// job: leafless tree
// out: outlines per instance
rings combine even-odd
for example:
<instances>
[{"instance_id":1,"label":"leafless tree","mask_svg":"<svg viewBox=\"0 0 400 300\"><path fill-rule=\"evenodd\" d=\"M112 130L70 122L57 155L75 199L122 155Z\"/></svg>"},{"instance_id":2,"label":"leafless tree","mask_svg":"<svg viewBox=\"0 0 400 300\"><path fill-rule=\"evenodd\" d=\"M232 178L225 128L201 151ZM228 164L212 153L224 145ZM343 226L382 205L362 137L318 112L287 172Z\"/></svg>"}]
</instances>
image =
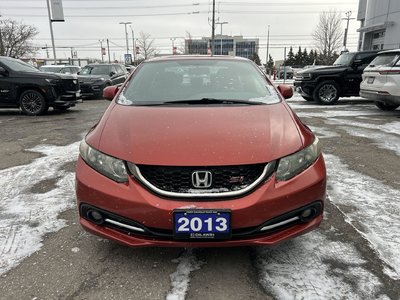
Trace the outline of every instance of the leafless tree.
<instances>
[{"instance_id":1,"label":"leafless tree","mask_svg":"<svg viewBox=\"0 0 400 300\"><path fill-rule=\"evenodd\" d=\"M34 37L39 33L36 27L29 25L23 24L11 19L0 19L0 55L3 56L20 57L28 55L34 53L37 49L30 44L30 40Z\"/></svg>"},{"instance_id":2,"label":"leafless tree","mask_svg":"<svg viewBox=\"0 0 400 300\"><path fill-rule=\"evenodd\" d=\"M159 53L158 52L157 50L154 46L154 41L148 33L140 32L140 36L137 42L136 46L139 47L139 54L144 58L142 59L147 59L152 57Z\"/></svg>"},{"instance_id":3,"label":"leafless tree","mask_svg":"<svg viewBox=\"0 0 400 300\"><path fill-rule=\"evenodd\" d=\"M319 22L312 36L316 44L316 48L321 55L320 60L321 58L326 65L336 53L342 44L343 38L343 31L341 25L342 20L339 12L335 11L331 11L327 12L321 12Z\"/></svg>"}]
</instances>

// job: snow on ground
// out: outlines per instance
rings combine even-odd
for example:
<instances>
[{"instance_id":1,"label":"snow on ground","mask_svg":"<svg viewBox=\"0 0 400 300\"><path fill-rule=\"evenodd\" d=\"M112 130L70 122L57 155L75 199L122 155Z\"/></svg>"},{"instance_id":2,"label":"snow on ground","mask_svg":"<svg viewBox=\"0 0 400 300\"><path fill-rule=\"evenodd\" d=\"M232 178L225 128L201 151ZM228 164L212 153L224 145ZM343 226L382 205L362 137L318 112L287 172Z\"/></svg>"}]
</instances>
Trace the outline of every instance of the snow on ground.
<instances>
[{"instance_id":1,"label":"snow on ground","mask_svg":"<svg viewBox=\"0 0 400 300\"><path fill-rule=\"evenodd\" d=\"M328 174L328 192L330 196L330 201L340 209L346 206L346 221L359 231L370 243L371 247L377 251L380 257L389 266L384 269L385 273L394 279L400 279L400 257L399 253L400 245L400 191L385 185L375 179L357 172L350 170L347 165L343 164L338 157L329 154L325 154L325 158Z\"/></svg>"},{"instance_id":2,"label":"snow on ground","mask_svg":"<svg viewBox=\"0 0 400 300\"><path fill-rule=\"evenodd\" d=\"M0 170L0 275L14 267L25 258L41 248L44 235L48 233L57 231L66 225L64 220L56 218L59 213L75 205L74 174L65 172L61 169L64 164L77 159L79 142L65 146L39 146L29 150L45 155L43 157L36 159L30 164ZM40 191L40 182L47 182L47 184L54 184L54 188L47 191ZM32 186L37 188L32 190Z\"/></svg>"},{"instance_id":3,"label":"snow on ground","mask_svg":"<svg viewBox=\"0 0 400 300\"><path fill-rule=\"evenodd\" d=\"M203 262L198 261L196 257L193 253L193 249L185 249L178 259L173 260L174 263L178 263L177 270L170 275L171 283L171 289L168 294L166 298L168 300L184 300L187 292L189 288L190 278L190 272L200 269Z\"/></svg>"},{"instance_id":4,"label":"snow on ground","mask_svg":"<svg viewBox=\"0 0 400 300\"><path fill-rule=\"evenodd\" d=\"M364 268L367 262L362 259L357 251L352 245L330 240L319 230L274 247L264 247L256 248L257 258L257 264L260 269L261 276L260 281L264 288L272 293L274 298L287 300L292 299L383 299L389 299L386 295L381 294L381 284L378 278Z\"/></svg>"}]
</instances>

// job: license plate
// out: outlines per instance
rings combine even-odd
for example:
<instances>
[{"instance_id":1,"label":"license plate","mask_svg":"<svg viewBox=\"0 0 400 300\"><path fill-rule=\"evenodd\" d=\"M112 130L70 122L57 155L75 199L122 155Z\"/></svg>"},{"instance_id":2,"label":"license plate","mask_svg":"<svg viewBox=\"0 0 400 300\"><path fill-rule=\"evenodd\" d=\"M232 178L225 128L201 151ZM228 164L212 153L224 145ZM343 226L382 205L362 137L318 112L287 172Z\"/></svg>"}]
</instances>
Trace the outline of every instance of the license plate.
<instances>
[{"instance_id":1,"label":"license plate","mask_svg":"<svg viewBox=\"0 0 400 300\"><path fill-rule=\"evenodd\" d=\"M369 84L373 84L375 77L368 77L367 82Z\"/></svg>"},{"instance_id":2,"label":"license plate","mask_svg":"<svg viewBox=\"0 0 400 300\"><path fill-rule=\"evenodd\" d=\"M177 239L229 239L231 236L231 211L227 210L210 209L198 210L200 209L190 210L178 209L180 210L174 210L173 214L174 224L174 237Z\"/></svg>"}]
</instances>

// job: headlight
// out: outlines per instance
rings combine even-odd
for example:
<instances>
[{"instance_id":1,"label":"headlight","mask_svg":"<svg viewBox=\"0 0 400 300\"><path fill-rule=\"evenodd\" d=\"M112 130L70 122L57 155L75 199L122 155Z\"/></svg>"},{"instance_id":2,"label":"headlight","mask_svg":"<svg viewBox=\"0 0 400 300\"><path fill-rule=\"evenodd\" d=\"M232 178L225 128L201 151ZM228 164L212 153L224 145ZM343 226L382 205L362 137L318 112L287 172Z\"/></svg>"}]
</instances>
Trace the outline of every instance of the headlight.
<instances>
[{"instance_id":1,"label":"headlight","mask_svg":"<svg viewBox=\"0 0 400 300\"><path fill-rule=\"evenodd\" d=\"M99 78L95 80L94 79L94 83L100 84L104 82L106 80L103 78Z\"/></svg>"},{"instance_id":2,"label":"headlight","mask_svg":"<svg viewBox=\"0 0 400 300\"><path fill-rule=\"evenodd\" d=\"M282 180L287 180L293 177L301 172L307 168L314 163L319 156L321 152L319 141L316 136L314 141L311 145L304 149L296 153L286 157L280 159L278 167L276 174L276 179L281 181Z\"/></svg>"},{"instance_id":3,"label":"headlight","mask_svg":"<svg viewBox=\"0 0 400 300\"><path fill-rule=\"evenodd\" d=\"M312 74L310 73L303 73L302 76L302 78L308 80L312 78Z\"/></svg>"},{"instance_id":4,"label":"headlight","mask_svg":"<svg viewBox=\"0 0 400 300\"><path fill-rule=\"evenodd\" d=\"M53 78L51 79L47 78L45 79L48 83L53 84L57 84L61 82L63 81L61 79L57 79Z\"/></svg>"},{"instance_id":5,"label":"headlight","mask_svg":"<svg viewBox=\"0 0 400 300\"><path fill-rule=\"evenodd\" d=\"M87 164L100 173L109 178L115 181L120 183L128 181L128 176L125 165L124 161L115 158L102 153L91 147L87 144L85 140L82 140L80 147L80 154L83 159Z\"/></svg>"}]
</instances>

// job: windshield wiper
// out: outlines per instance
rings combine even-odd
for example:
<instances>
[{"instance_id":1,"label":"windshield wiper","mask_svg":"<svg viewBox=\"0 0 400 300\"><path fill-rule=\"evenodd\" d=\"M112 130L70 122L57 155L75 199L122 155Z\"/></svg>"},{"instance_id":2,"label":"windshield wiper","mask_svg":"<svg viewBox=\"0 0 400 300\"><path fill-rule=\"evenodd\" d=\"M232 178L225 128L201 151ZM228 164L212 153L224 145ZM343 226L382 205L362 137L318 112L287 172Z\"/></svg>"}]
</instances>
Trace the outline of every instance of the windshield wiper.
<instances>
[{"instance_id":1,"label":"windshield wiper","mask_svg":"<svg viewBox=\"0 0 400 300\"><path fill-rule=\"evenodd\" d=\"M244 100L232 99L226 99L206 98L200 98L202 99L189 100L185 100L169 101L163 103L168 104L238 104L255 105L264 104L263 102L253 101Z\"/></svg>"}]
</instances>

